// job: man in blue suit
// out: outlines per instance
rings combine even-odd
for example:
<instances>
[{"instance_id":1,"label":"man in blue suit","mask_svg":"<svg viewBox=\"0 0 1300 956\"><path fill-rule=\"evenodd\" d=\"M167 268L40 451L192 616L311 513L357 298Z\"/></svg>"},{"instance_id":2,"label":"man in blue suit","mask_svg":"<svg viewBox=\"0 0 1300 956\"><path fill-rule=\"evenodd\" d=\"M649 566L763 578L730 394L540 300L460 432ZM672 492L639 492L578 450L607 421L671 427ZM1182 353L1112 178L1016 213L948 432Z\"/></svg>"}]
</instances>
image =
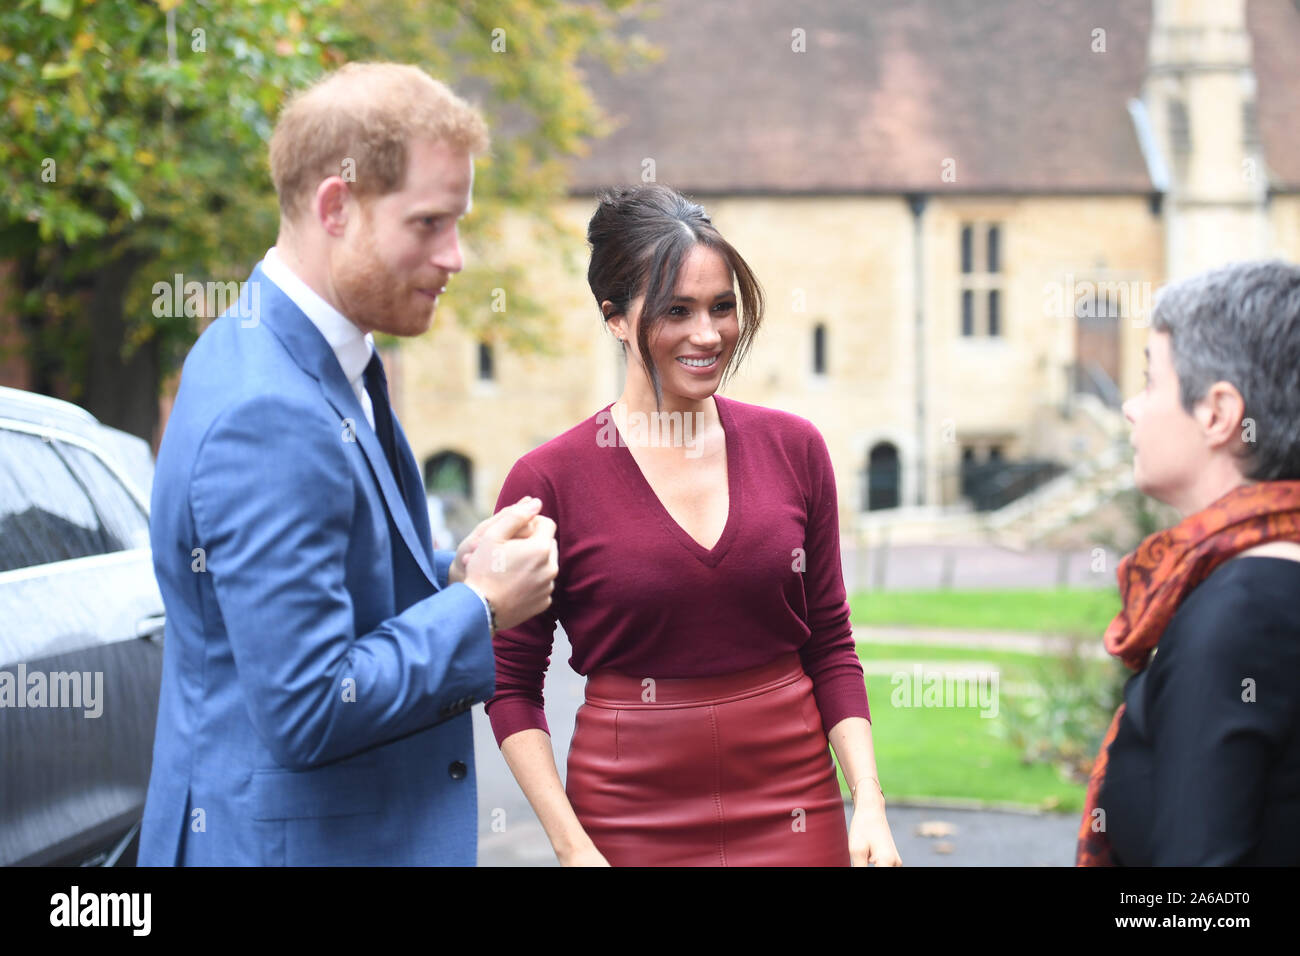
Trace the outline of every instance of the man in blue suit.
<instances>
[{"instance_id":1,"label":"man in blue suit","mask_svg":"<svg viewBox=\"0 0 1300 956\"><path fill-rule=\"evenodd\" d=\"M240 302L206 329L189 355L158 458L151 521L154 566L168 613L154 760L137 857L142 865L475 864L478 843L470 706L494 693L493 634L549 607L555 572L554 526L529 498L481 523L456 551L433 551L422 480L406 438L390 408L384 371L371 334L419 335L430 327L437 296L462 265L456 221L470 210L473 156L488 145L483 120L469 105L415 67L355 63L327 77L286 106L271 140L271 168L282 210L278 240L245 284Z\"/></svg>"}]
</instances>

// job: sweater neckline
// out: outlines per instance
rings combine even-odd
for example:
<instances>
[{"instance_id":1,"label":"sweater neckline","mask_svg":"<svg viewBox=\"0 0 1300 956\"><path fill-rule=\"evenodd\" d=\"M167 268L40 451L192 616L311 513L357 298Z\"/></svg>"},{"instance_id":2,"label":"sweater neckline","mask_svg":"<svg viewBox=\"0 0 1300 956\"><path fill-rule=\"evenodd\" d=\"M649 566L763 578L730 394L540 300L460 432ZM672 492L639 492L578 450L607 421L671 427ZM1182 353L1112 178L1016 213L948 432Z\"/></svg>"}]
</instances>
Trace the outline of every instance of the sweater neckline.
<instances>
[{"instance_id":1,"label":"sweater neckline","mask_svg":"<svg viewBox=\"0 0 1300 956\"><path fill-rule=\"evenodd\" d=\"M739 527L742 504L740 473L740 436L729 406L730 401L714 393L714 398L725 440L729 499L727 518L721 535L712 548L706 548L684 530L663 504L648 481L621 435L613 448L614 458L630 490L634 495L647 501L647 505L654 511L662 526L702 563L709 567L716 567L728 551ZM602 411L611 417L613 401Z\"/></svg>"}]
</instances>

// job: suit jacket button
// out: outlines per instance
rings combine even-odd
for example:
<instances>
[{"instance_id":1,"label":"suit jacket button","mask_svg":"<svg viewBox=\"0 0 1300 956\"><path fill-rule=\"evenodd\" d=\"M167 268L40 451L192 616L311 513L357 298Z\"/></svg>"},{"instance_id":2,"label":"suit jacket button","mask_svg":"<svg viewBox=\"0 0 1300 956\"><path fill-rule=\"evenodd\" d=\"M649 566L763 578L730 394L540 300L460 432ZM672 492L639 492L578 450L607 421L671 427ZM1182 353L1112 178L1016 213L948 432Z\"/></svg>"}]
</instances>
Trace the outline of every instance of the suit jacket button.
<instances>
[{"instance_id":1,"label":"suit jacket button","mask_svg":"<svg viewBox=\"0 0 1300 956\"><path fill-rule=\"evenodd\" d=\"M467 774L467 767L464 762L457 760L451 763L448 768L449 775L452 779L459 780L465 778Z\"/></svg>"}]
</instances>

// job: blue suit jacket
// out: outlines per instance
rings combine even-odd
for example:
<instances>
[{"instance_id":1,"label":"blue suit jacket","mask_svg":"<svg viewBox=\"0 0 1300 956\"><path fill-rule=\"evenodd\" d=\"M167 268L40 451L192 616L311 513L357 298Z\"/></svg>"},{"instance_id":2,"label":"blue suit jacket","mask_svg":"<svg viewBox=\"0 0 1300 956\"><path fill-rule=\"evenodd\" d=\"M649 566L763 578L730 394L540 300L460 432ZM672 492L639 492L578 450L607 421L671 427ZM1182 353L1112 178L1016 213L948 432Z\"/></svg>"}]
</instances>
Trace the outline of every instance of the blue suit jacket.
<instances>
[{"instance_id":1,"label":"blue suit jacket","mask_svg":"<svg viewBox=\"0 0 1300 956\"><path fill-rule=\"evenodd\" d=\"M141 865L475 864L476 802L470 706L494 693L493 653L485 610L478 596L464 584L446 585L453 552L433 552L423 485L401 427L394 427L408 500L403 501L379 443L332 350L316 327L257 267L239 304L206 329L189 355L158 457L151 514L152 559L167 611L163 673L152 770L138 851Z\"/></svg>"}]
</instances>

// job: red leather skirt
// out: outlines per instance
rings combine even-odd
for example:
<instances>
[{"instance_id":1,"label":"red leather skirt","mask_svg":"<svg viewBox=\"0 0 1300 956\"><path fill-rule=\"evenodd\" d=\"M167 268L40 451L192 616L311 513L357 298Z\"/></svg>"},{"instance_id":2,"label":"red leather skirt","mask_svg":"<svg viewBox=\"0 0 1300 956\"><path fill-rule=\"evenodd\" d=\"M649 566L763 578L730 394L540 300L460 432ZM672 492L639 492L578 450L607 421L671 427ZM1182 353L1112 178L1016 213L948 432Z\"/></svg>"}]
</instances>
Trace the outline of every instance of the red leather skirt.
<instances>
[{"instance_id":1,"label":"red leather skirt","mask_svg":"<svg viewBox=\"0 0 1300 956\"><path fill-rule=\"evenodd\" d=\"M762 667L717 677L685 679L644 679L607 671L594 672L587 680L585 703L579 708L567 763L566 793L588 835L611 865L849 866L844 804L810 680L794 653Z\"/></svg>"}]
</instances>

